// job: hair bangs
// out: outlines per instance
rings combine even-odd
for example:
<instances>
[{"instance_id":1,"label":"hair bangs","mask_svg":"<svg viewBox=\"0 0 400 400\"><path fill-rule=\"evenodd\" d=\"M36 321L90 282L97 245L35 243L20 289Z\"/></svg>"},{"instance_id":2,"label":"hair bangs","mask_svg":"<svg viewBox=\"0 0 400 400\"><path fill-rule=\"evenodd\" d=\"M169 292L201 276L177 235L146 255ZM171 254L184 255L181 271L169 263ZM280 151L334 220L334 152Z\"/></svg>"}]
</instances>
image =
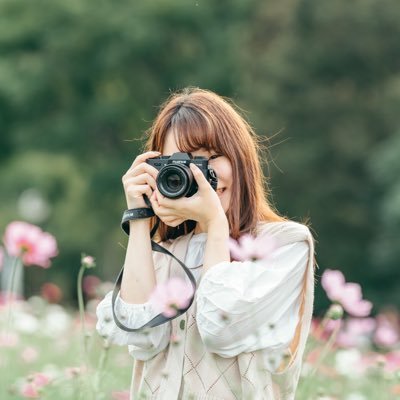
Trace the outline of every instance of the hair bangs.
<instances>
[{"instance_id":1,"label":"hair bangs","mask_svg":"<svg viewBox=\"0 0 400 400\"><path fill-rule=\"evenodd\" d=\"M207 150L213 150L221 153L223 146L219 139L220 135L216 132L216 128L212 122L204 115L189 107L181 106L179 110L172 116L170 128L175 137L175 139L179 149L183 152L191 152L203 148Z\"/></svg>"}]
</instances>

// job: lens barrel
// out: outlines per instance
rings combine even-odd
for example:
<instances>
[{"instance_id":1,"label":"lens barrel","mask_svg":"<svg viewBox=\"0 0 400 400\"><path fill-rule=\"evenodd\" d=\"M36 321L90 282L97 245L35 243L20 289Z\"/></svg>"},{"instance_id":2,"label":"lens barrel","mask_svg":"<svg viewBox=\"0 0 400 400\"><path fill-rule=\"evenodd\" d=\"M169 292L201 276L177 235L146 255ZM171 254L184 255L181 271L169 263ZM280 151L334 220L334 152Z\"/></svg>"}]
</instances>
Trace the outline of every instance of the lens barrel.
<instances>
[{"instance_id":1,"label":"lens barrel","mask_svg":"<svg viewBox=\"0 0 400 400\"><path fill-rule=\"evenodd\" d=\"M158 174L156 182L158 189L162 195L168 198L174 199L186 196L189 193L193 191L192 185L195 183L193 175L189 167L185 165L181 164L168 164L161 168Z\"/></svg>"}]
</instances>

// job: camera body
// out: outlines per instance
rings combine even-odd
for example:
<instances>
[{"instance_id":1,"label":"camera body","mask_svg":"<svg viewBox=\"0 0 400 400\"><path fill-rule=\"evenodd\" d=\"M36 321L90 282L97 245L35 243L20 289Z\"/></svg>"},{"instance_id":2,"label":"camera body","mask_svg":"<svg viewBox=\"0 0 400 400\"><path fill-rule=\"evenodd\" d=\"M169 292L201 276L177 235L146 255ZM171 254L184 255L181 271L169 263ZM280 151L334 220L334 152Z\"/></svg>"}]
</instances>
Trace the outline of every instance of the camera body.
<instances>
[{"instance_id":1,"label":"camera body","mask_svg":"<svg viewBox=\"0 0 400 400\"><path fill-rule=\"evenodd\" d=\"M189 166L193 162L201 171L214 190L216 190L218 181L215 172L210 166L207 158L200 156L192 157L190 153L177 152L169 156L161 156L152 158L145 160L148 164L156 168L159 172L156 181L158 189L162 195L168 198L174 199L186 196L189 197L197 192L198 187L191 170Z\"/></svg>"}]
</instances>

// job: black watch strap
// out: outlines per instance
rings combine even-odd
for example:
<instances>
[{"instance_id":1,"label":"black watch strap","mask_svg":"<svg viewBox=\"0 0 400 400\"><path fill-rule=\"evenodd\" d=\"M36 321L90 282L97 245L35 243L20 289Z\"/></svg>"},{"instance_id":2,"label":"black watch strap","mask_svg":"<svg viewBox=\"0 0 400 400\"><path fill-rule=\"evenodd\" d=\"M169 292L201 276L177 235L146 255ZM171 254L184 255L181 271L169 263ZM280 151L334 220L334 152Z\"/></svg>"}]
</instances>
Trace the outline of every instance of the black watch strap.
<instances>
[{"instance_id":1,"label":"black watch strap","mask_svg":"<svg viewBox=\"0 0 400 400\"><path fill-rule=\"evenodd\" d=\"M147 208L138 208L125 210L122 217L121 226L124 231L128 236L129 234L129 221L132 220L149 218L154 216L155 215L154 211L150 208L145 207Z\"/></svg>"}]
</instances>

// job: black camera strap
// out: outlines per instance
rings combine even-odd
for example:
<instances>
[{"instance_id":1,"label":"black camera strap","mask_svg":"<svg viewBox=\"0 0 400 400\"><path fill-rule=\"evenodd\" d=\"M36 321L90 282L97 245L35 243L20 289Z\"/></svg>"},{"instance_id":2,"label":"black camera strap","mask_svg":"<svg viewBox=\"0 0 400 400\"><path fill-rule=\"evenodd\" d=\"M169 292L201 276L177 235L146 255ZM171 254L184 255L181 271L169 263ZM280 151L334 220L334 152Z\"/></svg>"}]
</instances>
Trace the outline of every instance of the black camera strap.
<instances>
[{"instance_id":1,"label":"black camera strap","mask_svg":"<svg viewBox=\"0 0 400 400\"><path fill-rule=\"evenodd\" d=\"M152 250L171 256L181 266L191 282L193 289L193 294L187 307L182 309L178 309L176 315L172 317L166 317L160 313L151 320L142 326L134 329L128 327L121 322L116 315L115 310L115 304L121 285L124 267L121 268L114 286L112 297L112 313L115 324L121 329L128 332L137 332L147 328L155 327L165 323L178 317L184 313L189 309L193 302L196 290L196 281L190 270L185 264L166 249L152 240L153 237L158 228L160 221L157 216L157 221L150 234ZM129 220L148 218L156 215L155 214L151 207L151 203L145 194L144 199L149 208L139 208L126 210L123 214L121 225L124 232L129 235Z\"/></svg>"}]
</instances>

